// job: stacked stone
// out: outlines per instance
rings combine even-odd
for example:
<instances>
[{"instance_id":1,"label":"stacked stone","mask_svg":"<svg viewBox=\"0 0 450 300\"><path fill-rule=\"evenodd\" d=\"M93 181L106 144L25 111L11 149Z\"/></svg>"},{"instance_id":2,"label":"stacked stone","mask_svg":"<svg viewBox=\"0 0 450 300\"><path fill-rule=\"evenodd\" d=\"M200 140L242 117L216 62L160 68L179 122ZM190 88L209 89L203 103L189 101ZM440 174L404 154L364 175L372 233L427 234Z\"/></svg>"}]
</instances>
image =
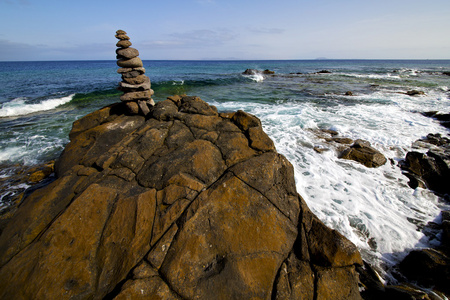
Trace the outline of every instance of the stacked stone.
<instances>
[{"instance_id":1,"label":"stacked stone","mask_svg":"<svg viewBox=\"0 0 450 300\"><path fill-rule=\"evenodd\" d=\"M119 99L125 103L130 114L140 114L147 115L155 104L151 97L154 93L151 87L151 83L149 77L146 76L142 61L139 57L139 52L137 49L130 47L132 44L126 32L122 30L117 30L115 37L120 41L115 45L119 48L116 51L118 61L117 64L120 67L117 72L122 75L122 82L119 83L118 89L125 93Z\"/></svg>"}]
</instances>

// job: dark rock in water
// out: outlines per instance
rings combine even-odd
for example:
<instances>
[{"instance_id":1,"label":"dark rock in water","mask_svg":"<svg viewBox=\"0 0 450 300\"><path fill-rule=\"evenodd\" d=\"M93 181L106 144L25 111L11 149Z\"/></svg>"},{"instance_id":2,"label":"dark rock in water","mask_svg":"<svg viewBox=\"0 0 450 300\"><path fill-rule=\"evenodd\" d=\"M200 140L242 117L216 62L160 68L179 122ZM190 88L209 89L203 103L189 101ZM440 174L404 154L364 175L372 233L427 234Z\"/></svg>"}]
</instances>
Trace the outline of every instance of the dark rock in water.
<instances>
[{"instance_id":1,"label":"dark rock in water","mask_svg":"<svg viewBox=\"0 0 450 300\"><path fill-rule=\"evenodd\" d=\"M413 96L424 95L426 94L422 91L414 90L409 90L411 91L407 91L405 94L409 96Z\"/></svg>"},{"instance_id":2,"label":"dark rock in water","mask_svg":"<svg viewBox=\"0 0 450 300\"><path fill-rule=\"evenodd\" d=\"M241 74L246 75L252 75L259 74L260 72L260 71L253 69L247 69Z\"/></svg>"},{"instance_id":3,"label":"dark rock in water","mask_svg":"<svg viewBox=\"0 0 450 300\"><path fill-rule=\"evenodd\" d=\"M450 71L445 71L441 74L445 75L450 76Z\"/></svg>"},{"instance_id":4,"label":"dark rock in water","mask_svg":"<svg viewBox=\"0 0 450 300\"><path fill-rule=\"evenodd\" d=\"M123 114L125 103L121 102L94 112L75 122L67 145L56 164L57 180L26 197L0 235L0 299L59 299L65 298L88 299L131 299L143 297L165 299L359 299L358 276L354 267L363 263L355 246L338 232L327 227L309 210L305 202L296 192L293 167L284 156L277 153L272 141L263 131L259 119L244 112L218 114L216 109L196 97L174 96L155 105L147 116Z\"/></svg>"},{"instance_id":5,"label":"dark rock in water","mask_svg":"<svg viewBox=\"0 0 450 300\"><path fill-rule=\"evenodd\" d=\"M409 185L413 188L419 187L428 188L440 194L450 194L450 187L449 183L450 173L450 139L442 137L438 134L429 134L427 138L419 140L414 143L414 146L429 150L425 153L414 151L408 152L404 161L400 162L400 167L406 172L404 173L410 180Z\"/></svg>"},{"instance_id":6,"label":"dark rock in water","mask_svg":"<svg viewBox=\"0 0 450 300\"><path fill-rule=\"evenodd\" d=\"M440 251L433 249L425 249L423 250L415 250L408 254L408 255L399 265L400 269L405 276L410 280L417 282L422 286L436 289L450 295L450 288L449 284L450 280L450 258Z\"/></svg>"},{"instance_id":7,"label":"dark rock in water","mask_svg":"<svg viewBox=\"0 0 450 300\"><path fill-rule=\"evenodd\" d=\"M328 74L332 72L328 70L322 70L315 73L318 74Z\"/></svg>"},{"instance_id":8,"label":"dark rock in water","mask_svg":"<svg viewBox=\"0 0 450 300\"><path fill-rule=\"evenodd\" d=\"M431 117L439 121L440 121L441 125L447 128L450 128L450 114L442 114L436 111L429 111L431 112L426 112L422 113L424 116Z\"/></svg>"},{"instance_id":9,"label":"dark rock in water","mask_svg":"<svg viewBox=\"0 0 450 300\"><path fill-rule=\"evenodd\" d=\"M362 140L356 140L352 146L346 149L341 153L339 157L343 159L347 159L356 161L368 167L375 168L381 166L385 164L387 160L383 154L377 150L370 146L370 142Z\"/></svg>"},{"instance_id":10,"label":"dark rock in water","mask_svg":"<svg viewBox=\"0 0 450 300\"><path fill-rule=\"evenodd\" d=\"M275 74L275 72L271 70L267 69L266 69L261 73L269 75L274 74Z\"/></svg>"},{"instance_id":11,"label":"dark rock in water","mask_svg":"<svg viewBox=\"0 0 450 300\"><path fill-rule=\"evenodd\" d=\"M349 91L348 91L344 94L347 96L353 96L354 95L353 92Z\"/></svg>"},{"instance_id":12,"label":"dark rock in water","mask_svg":"<svg viewBox=\"0 0 450 300\"><path fill-rule=\"evenodd\" d=\"M246 75L252 75L261 74L270 75L275 74L275 72L268 69L261 71L262 70L251 69L247 69L241 74Z\"/></svg>"},{"instance_id":13,"label":"dark rock in water","mask_svg":"<svg viewBox=\"0 0 450 300\"><path fill-rule=\"evenodd\" d=\"M362 266L357 266L357 270L359 275L360 280L360 284L362 288L361 296L366 300L371 300L386 299L385 287L379 275L375 269L371 265L364 261Z\"/></svg>"}]
</instances>

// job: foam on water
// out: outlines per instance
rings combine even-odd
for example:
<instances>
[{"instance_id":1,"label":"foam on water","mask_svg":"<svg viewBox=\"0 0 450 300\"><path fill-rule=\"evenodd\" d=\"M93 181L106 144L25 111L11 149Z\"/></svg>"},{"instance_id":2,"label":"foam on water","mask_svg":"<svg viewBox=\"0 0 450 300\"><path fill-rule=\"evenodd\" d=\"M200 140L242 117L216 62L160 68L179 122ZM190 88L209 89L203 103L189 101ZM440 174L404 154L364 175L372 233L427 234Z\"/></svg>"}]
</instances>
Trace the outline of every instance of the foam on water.
<instances>
[{"instance_id":1,"label":"foam on water","mask_svg":"<svg viewBox=\"0 0 450 300\"><path fill-rule=\"evenodd\" d=\"M419 109L423 112L426 107L448 107L449 99L438 100L436 93L430 96L412 97L397 93L378 91L370 94L353 97L351 101L358 100L360 104L348 105L344 103L338 105L326 107L309 102L304 103L292 101L281 104L231 103L213 103L220 109L230 110L241 109L256 115L262 120L264 129L274 141L278 152L286 156L294 166L297 189L313 212L326 224L342 233L360 248L364 258L380 268L383 273L405 256L411 248L424 247L435 242L428 239L418 228L437 218L442 208L436 196L429 191L420 189L413 190L407 185L408 179L402 174L397 162L405 157L413 142L431 132L447 134L447 130L433 120L411 110ZM388 158L388 162L382 167L371 169L352 161L338 159L334 150L320 154L313 150L315 146L330 147L313 132L319 128L338 130L341 136L367 140ZM345 96L335 96L341 98L345 100Z\"/></svg>"},{"instance_id":2,"label":"foam on water","mask_svg":"<svg viewBox=\"0 0 450 300\"><path fill-rule=\"evenodd\" d=\"M262 74L258 73L254 73L256 74L248 75L243 75L243 76L252 80L256 82L260 82L264 81L265 77Z\"/></svg>"},{"instance_id":3,"label":"foam on water","mask_svg":"<svg viewBox=\"0 0 450 300\"><path fill-rule=\"evenodd\" d=\"M51 99L45 100L39 103L31 103L33 104L26 103L26 98L17 98L11 101L2 104L0 111L0 117L12 117L25 115L38 112L44 111L51 110L59 106L67 103L71 101L76 94L71 94L71 95L60 98Z\"/></svg>"}]
</instances>

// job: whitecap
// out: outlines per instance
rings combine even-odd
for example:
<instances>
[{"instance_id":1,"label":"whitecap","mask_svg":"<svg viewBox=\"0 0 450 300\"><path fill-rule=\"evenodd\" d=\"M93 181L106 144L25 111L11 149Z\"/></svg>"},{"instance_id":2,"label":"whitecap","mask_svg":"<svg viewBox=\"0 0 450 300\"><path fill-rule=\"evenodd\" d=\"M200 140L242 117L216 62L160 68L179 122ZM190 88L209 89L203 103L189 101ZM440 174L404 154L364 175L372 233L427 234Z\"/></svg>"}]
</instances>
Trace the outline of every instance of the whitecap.
<instances>
[{"instance_id":1,"label":"whitecap","mask_svg":"<svg viewBox=\"0 0 450 300\"><path fill-rule=\"evenodd\" d=\"M31 103L33 104L26 103L26 99L21 97L13 100L9 102L3 103L0 109L0 117L11 117L25 115L42 111L46 111L51 110L59 106L67 103L71 101L76 94L72 94L61 98L48 99L43 101L39 103Z\"/></svg>"},{"instance_id":2,"label":"whitecap","mask_svg":"<svg viewBox=\"0 0 450 300\"><path fill-rule=\"evenodd\" d=\"M252 80L256 82L260 82L264 81L265 77L261 74L259 73L255 73L257 74L247 75L243 75L243 76Z\"/></svg>"}]
</instances>

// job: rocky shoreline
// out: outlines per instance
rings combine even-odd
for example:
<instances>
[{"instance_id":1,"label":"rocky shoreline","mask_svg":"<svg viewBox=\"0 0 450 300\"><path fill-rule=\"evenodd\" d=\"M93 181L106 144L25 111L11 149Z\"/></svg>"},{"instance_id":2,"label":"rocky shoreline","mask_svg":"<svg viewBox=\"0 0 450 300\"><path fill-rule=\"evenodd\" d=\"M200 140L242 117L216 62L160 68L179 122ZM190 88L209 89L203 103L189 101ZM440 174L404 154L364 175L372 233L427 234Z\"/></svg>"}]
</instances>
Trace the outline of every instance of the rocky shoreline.
<instances>
[{"instance_id":1,"label":"rocky shoreline","mask_svg":"<svg viewBox=\"0 0 450 300\"><path fill-rule=\"evenodd\" d=\"M167 132L165 139L180 147L187 135L198 136L201 140L205 139L209 142L217 142L219 137L226 133L217 133L211 132L212 128L206 128L212 118L222 117L222 121L215 121L220 124L227 120L239 128L242 137L246 137L250 146L247 150L238 148L247 144L242 139L242 145L238 142L233 143L237 148L226 156L226 150L221 150L222 159L225 159L225 167L233 165L241 160L240 155L252 157L267 153L274 153L275 149L272 142L261 130L259 119L242 112L219 114L214 107L209 106L198 98L193 97L175 96L158 104L151 113L152 117L146 119L142 116L129 116L126 108L120 108L125 104L116 104L93 113L75 122L70 135L71 141L62 155L56 166L57 182L66 176L67 170L75 168L75 173L71 172L70 178L74 176L90 180L94 178L117 178L121 181L130 182L139 182L134 170L145 165L141 159L146 156L140 152L130 155L136 151L124 151L118 142L114 145L118 150L108 150L109 159L96 150L93 151L91 158L73 158L72 156L79 157L85 151L79 152L95 146L86 146L86 141L75 143L82 136L96 136L90 143L99 141L103 139L102 146L97 145L98 148L111 147L109 142L112 137L105 138L101 136L117 135L115 128L126 128L130 121L117 121L122 118L127 119L132 117L139 119L138 124L154 123L159 125L153 128L148 128L146 132L141 131L140 138L136 133L134 139L142 140L140 143L149 144L143 140L146 136L157 138L160 131ZM449 266L450 216L449 212L442 212L442 224L431 224L436 232L442 232L442 245L436 249L413 250L399 265L397 276L400 284L393 286L384 286L375 271L367 263L360 261L352 272L359 275L350 280L355 290L358 285L363 299L378 299L382 297L386 299L399 299L396 297L416 297L416 299L444 299L442 295L450 295L446 284L449 278ZM411 151L400 165L405 171L405 175L411 179L410 185L413 189L418 186L431 188L443 197L448 196L448 187L446 183L448 178L449 146L449 138L431 134L415 142L412 147L422 152ZM310 256L310 250L297 250L299 235L292 245L292 254L288 254L274 278L274 288L265 292L273 295L277 294L279 299L285 299L289 298L286 293L290 295L296 295L297 291L292 290L292 285L287 292L287 287L283 287L285 279L289 281L288 285L293 284L292 280L305 280L302 274L298 274L303 268L298 265L299 259ZM39 189L33 193L27 192L27 197L23 194L16 197L16 205L12 205L8 211L1 214L1 231L6 228L0 237L3 242L2 250L5 251L5 241L9 248L6 252L12 251L10 247L16 248L19 246L10 242L11 233L18 234L16 222L23 217L17 206L27 207L29 198L33 199L35 194L43 196ZM363 141L354 141L344 137L340 137L337 132L326 130L315 133L318 137L326 141L330 147L341 153L350 152L350 149L357 149L368 145ZM42 183L46 186L53 180L45 179L52 175L53 167L51 163L39 166L17 175L16 180L20 177L31 185ZM153 277L158 278L158 268L164 259L159 258L159 263L150 263L151 271L147 265L151 257L147 254L142 262L138 263L140 272L151 273ZM161 203L162 207L172 207L174 202L166 197L180 198L179 192L167 187L156 193L162 194ZM167 134L171 132L174 125L177 121L194 126L184 133L172 132L174 136L171 140ZM108 297L112 295L119 296L125 287L129 293L132 288L125 285L122 278L108 293ZM152 249L162 242L168 249L175 235L175 228L166 233L170 236L163 241L154 244ZM312 270L311 279L318 276L319 265L310 265ZM41 189L50 193L58 184L53 183ZM174 214L179 218L188 211L189 205L183 205L184 212ZM109 182L107 186L112 187L124 185L124 183L115 183ZM309 211L300 196L300 208ZM250 172L252 163L246 163L245 172ZM288 270L296 265L294 271L288 271L285 276L280 270ZM320 152L329 150L322 146L315 150ZM347 291L351 293L355 299L359 298L359 293ZM318 289L313 279L311 291ZM75 186L79 185L84 180L71 178L71 182L81 180ZM296 273L298 277L294 279L290 277L291 272ZM363 160L360 163L370 167L370 163ZM173 228L173 223L159 226ZM140 276L129 273L124 278ZM74 192L65 191L65 193L75 195L81 192ZM322 265L329 267L330 262L321 262ZM161 124L168 121L171 126ZM49 214L38 210L38 214ZM194 194L199 194L200 185L197 190ZM8 234L9 228L16 228ZM108 173L99 177L98 173L104 173ZM164 256L164 254L152 254L156 256ZM139 144L140 149L147 147ZM183 121L177 119L183 115ZM336 249L332 251L342 251L342 249ZM183 197L188 196L183 191ZM297 227L297 233L302 231ZM2 269L7 268L8 262ZM171 151L166 149L162 153ZM214 266L220 262L213 262ZM113 131L108 133L107 128ZM329 230L324 227L325 233ZM156 281L161 284L160 278ZM425 148L428 152L423 154ZM285 216L290 212L285 211ZM19 268L15 265L12 269ZM126 132L133 129L125 129ZM82 185L88 185L87 181ZM349 242L344 238L345 243ZM192 138L188 139L192 143ZM26 213L31 214L31 210ZM236 129L227 134L238 130Z\"/></svg>"},{"instance_id":2,"label":"rocky shoreline","mask_svg":"<svg viewBox=\"0 0 450 300\"><path fill-rule=\"evenodd\" d=\"M11 206L0 213L0 299L43 299L66 298L89 299L134 299L139 298L182 299L447 299L450 294L447 284L450 280L450 212L443 212L441 224L431 223L426 227L443 242L438 248L412 251L397 267L396 277L398 284L384 284L374 269L362 259L357 247L338 232L327 227L309 209L295 187L293 167L285 157L277 153L274 144L264 131L258 118L242 111L221 113L200 98L183 95L172 96L155 104L151 98L153 91L136 49L132 48L126 32L119 30L115 35L119 40L116 52L122 78L118 89L124 92L121 101L96 111L74 122L69 136L70 141L57 161L33 168L1 180L27 183L32 188L11 197ZM430 188L448 202L450 149L449 138L431 134L413 144L417 151L411 151L400 164L412 187ZM370 168L380 167L390 160L364 140L352 140L331 130L320 130L315 133L322 142L313 149L320 153L334 149L340 159L350 159ZM276 76L273 71L247 69L243 75ZM449 116L430 111L425 114L446 124ZM411 91L410 96L421 95L420 91ZM327 69L313 74L328 74Z\"/></svg>"},{"instance_id":3,"label":"rocky shoreline","mask_svg":"<svg viewBox=\"0 0 450 300\"><path fill-rule=\"evenodd\" d=\"M197 97L175 96L156 104L149 116L129 115L123 103L112 105L76 121L70 134L71 139L55 166L57 180L26 197L10 219L0 237L0 298L103 298L116 299L155 296L165 299L219 298L228 299L266 298L295 299L302 297L313 299L360 299L358 276L355 268L363 264L355 246L338 232L327 227L310 212L302 198L296 193L292 166L284 157L277 153L272 141L262 130L260 120L241 111L233 113L220 113Z\"/></svg>"}]
</instances>

